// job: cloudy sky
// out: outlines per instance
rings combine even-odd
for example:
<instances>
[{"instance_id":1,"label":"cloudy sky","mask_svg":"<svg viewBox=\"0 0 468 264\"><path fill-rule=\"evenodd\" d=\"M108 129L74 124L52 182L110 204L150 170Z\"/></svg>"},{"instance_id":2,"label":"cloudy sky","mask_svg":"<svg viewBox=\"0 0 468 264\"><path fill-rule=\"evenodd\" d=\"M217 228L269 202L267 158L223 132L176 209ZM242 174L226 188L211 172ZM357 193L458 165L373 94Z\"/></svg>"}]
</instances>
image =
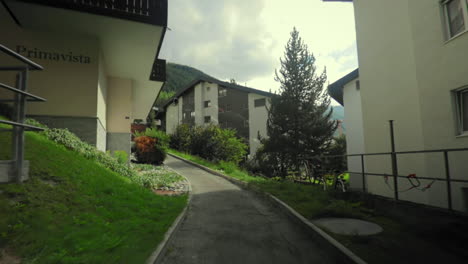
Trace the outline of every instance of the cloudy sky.
<instances>
[{"instance_id":1,"label":"cloudy sky","mask_svg":"<svg viewBox=\"0 0 468 264\"><path fill-rule=\"evenodd\" d=\"M293 27L297 28L302 38L316 58L316 64L321 70L326 65L329 83L333 82L357 67L357 56L353 7L351 3L325 3L319 0L170 0L168 29L160 56L168 61L195 67L216 78L226 80L233 78L238 82L257 89L275 91L280 87L274 80L274 71L280 67L279 58L283 56L284 48Z\"/></svg>"}]
</instances>

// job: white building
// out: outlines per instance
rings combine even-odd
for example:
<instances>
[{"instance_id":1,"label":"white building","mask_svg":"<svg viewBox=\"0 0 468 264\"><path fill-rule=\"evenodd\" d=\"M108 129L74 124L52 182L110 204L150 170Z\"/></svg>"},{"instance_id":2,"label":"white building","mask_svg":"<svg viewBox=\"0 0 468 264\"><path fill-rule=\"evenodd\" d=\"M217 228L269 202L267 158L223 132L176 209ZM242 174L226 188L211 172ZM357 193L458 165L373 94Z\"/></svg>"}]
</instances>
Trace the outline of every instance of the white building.
<instances>
[{"instance_id":1,"label":"white building","mask_svg":"<svg viewBox=\"0 0 468 264\"><path fill-rule=\"evenodd\" d=\"M387 152L391 151L389 126L388 120L394 120L396 151L404 151L467 148L468 144L468 0L354 0L359 67L359 73L352 78L344 78L331 85L331 93L334 98L343 98L347 128L348 154L364 152L368 153ZM424 191L412 188L407 179L402 178L398 180L399 199L448 208L447 189L451 188L453 209L463 211L467 209L467 183L453 182L449 186L443 181L437 181ZM423 154L398 154L398 175L415 174L420 177L446 178L446 172L443 152ZM468 151L448 152L449 171L451 179L468 180ZM369 192L390 197L394 196L393 186L391 176L387 186L383 177L368 176L366 182ZM368 172L392 174L390 159L388 156L368 156L365 160L365 167ZM352 186L360 188L363 180L357 175L352 176ZM350 160L349 164L350 170L358 169L360 162ZM421 187L429 185L431 180L421 180Z\"/></svg>"},{"instance_id":2,"label":"white building","mask_svg":"<svg viewBox=\"0 0 468 264\"><path fill-rule=\"evenodd\" d=\"M145 120L157 95L165 81L165 61L157 58L166 31L167 21L167 0L147 0L135 1L121 0L105 1L99 0L77 1L51 0L1 0L0 9L0 43L43 66L44 70L40 72L31 72L29 80L29 92L45 98L48 102L28 104L27 115L36 119L52 127L67 128L84 140L102 150L124 150L130 153L130 125L135 120ZM0 82L11 86L15 86L15 73L6 71L0 71ZM14 61L0 54L0 67L15 65ZM0 99L9 99L13 95L0 89Z\"/></svg>"},{"instance_id":3,"label":"white building","mask_svg":"<svg viewBox=\"0 0 468 264\"><path fill-rule=\"evenodd\" d=\"M270 102L269 98L275 94L231 83L219 81L213 78L204 77L196 80L180 91L167 104L162 107L165 114L163 118L163 126L165 127L166 133L171 134L179 124L200 125L211 123L218 124L223 128L231 128L236 130L238 135L246 139L249 145L250 151L250 155L253 156L260 145L259 137L267 137L267 120L268 116L267 107L269 107Z\"/></svg>"}]
</instances>

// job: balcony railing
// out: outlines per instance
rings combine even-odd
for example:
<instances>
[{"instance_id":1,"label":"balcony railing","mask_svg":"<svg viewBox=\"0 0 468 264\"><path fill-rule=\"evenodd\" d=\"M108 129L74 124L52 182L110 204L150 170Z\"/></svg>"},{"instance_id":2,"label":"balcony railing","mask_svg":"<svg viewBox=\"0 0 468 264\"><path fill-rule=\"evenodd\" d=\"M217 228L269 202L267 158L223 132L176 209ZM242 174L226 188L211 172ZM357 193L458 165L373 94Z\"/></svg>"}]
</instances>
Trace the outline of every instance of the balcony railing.
<instances>
[{"instance_id":1,"label":"balcony railing","mask_svg":"<svg viewBox=\"0 0 468 264\"><path fill-rule=\"evenodd\" d=\"M118 18L156 25L167 27L167 0L20 0L20 1L73 10Z\"/></svg>"}]
</instances>

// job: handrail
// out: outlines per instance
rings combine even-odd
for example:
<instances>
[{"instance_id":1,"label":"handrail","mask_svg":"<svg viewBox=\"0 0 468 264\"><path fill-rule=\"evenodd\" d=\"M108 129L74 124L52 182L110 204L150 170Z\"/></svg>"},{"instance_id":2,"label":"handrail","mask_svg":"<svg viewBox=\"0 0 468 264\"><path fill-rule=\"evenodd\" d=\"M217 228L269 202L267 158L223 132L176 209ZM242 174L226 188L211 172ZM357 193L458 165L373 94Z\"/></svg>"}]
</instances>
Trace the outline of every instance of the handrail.
<instances>
[{"instance_id":1,"label":"handrail","mask_svg":"<svg viewBox=\"0 0 468 264\"><path fill-rule=\"evenodd\" d=\"M29 97L36 99L36 101L46 102L47 101L46 99L32 94L21 90L4 84L2 83L0 83L0 87L4 88L11 91L22 94Z\"/></svg>"},{"instance_id":2,"label":"handrail","mask_svg":"<svg viewBox=\"0 0 468 264\"><path fill-rule=\"evenodd\" d=\"M0 88L2 88L13 92L17 94L13 100L8 99L0 101L13 101L15 106L13 121L4 120L0 120L0 124L6 124L14 127L10 129L1 128L0 131L12 131L12 153L13 167L8 168L8 175L0 175L0 182L9 182L13 179L18 183L20 183L28 178L28 172L27 168L24 168L25 163L24 158L24 145L25 143L24 132L28 130L45 130L39 127L25 124L26 110L26 103L31 100L28 97L36 101L46 101L45 99L27 92L28 84L27 86L29 71L32 70L43 70L42 66L28 59L16 52L0 44L0 52L4 53L25 64L20 66L6 67L4 66L0 67L0 71L9 71L13 70L19 72L16 76L16 88L2 83L0 83Z\"/></svg>"},{"instance_id":3,"label":"handrail","mask_svg":"<svg viewBox=\"0 0 468 264\"><path fill-rule=\"evenodd\" d=\"M1 123L14 126L20 127L27 128L31 130L36 130L41 131L45 129L39 127L25 124L15 122L11 121L4 120L0 120L0 124Z\"/></svg>"},{"instance_id":4,"label":"handrail","mask_svg":"<svg viewBox=\"0 0 468 264\"><path fill-rule=\"evenodd\" d=\"M19 54L10 49L5 46L1 44L0 45L0 51L2 51L8 55L17 59L31 67L28 69L35 70L43 70L44 68L40 65Z\"/></svg>"}]
</instances>

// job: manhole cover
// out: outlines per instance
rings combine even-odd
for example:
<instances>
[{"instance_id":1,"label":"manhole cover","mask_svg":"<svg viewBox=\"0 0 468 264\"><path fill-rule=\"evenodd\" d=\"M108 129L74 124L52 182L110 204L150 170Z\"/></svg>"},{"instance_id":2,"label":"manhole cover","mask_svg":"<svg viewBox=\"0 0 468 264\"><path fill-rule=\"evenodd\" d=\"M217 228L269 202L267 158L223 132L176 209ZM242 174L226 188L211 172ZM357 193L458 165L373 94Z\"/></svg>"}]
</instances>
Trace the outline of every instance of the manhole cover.
<instances>
[{"instance_id":1,"label":"manhole cover","mask_svg":"<svg viewBox=\"0 0 468 264\"><path fill-rule=\"evenodd\" d=\"M315 224L337 234L348 235L363 235L361 236L370 235L374 235L379 233L384 230L378 225L370 222L357 219L347 218L322 218L314 221Z\"/></svg>"}]
</instances>

